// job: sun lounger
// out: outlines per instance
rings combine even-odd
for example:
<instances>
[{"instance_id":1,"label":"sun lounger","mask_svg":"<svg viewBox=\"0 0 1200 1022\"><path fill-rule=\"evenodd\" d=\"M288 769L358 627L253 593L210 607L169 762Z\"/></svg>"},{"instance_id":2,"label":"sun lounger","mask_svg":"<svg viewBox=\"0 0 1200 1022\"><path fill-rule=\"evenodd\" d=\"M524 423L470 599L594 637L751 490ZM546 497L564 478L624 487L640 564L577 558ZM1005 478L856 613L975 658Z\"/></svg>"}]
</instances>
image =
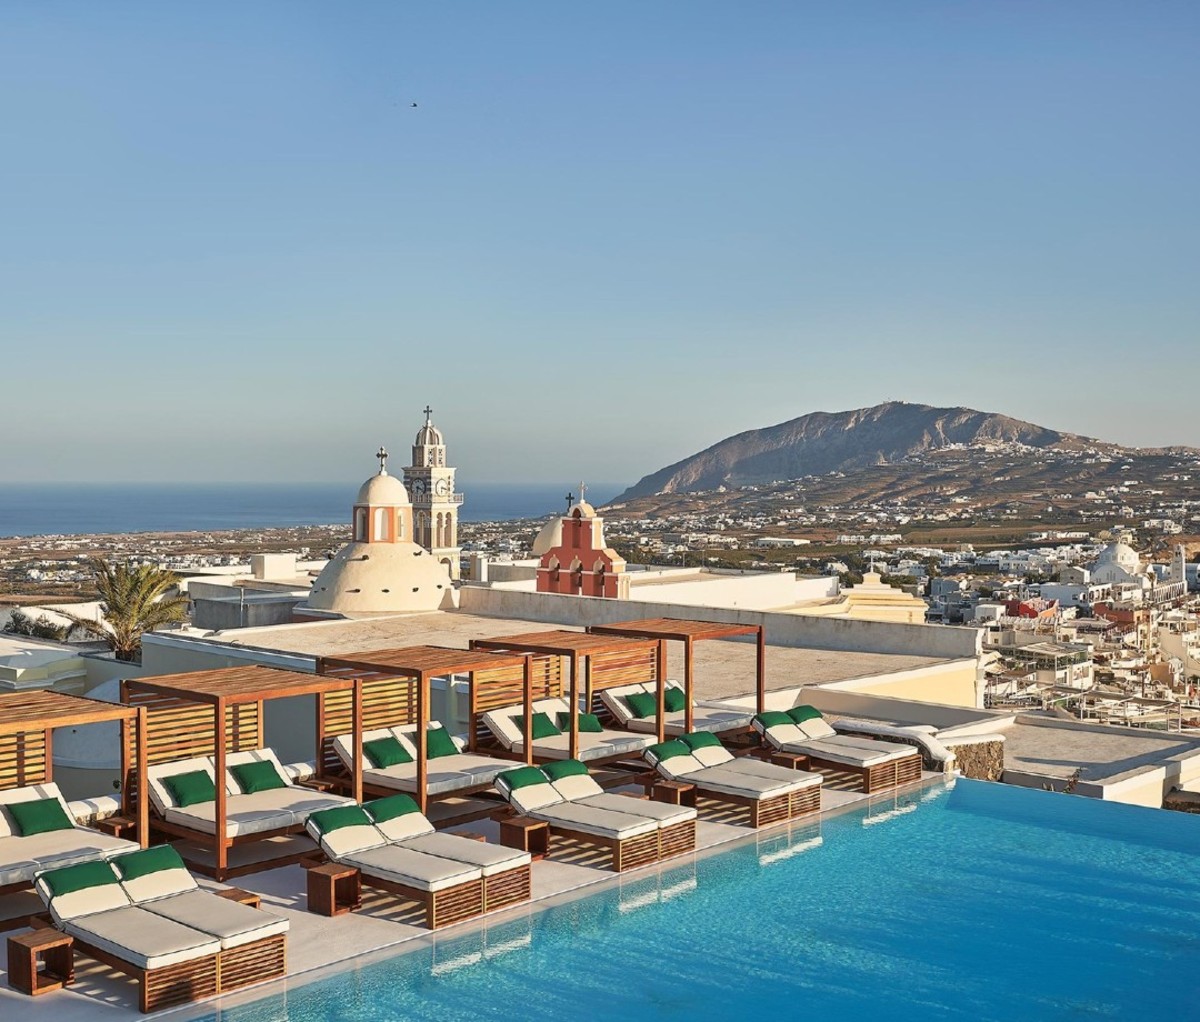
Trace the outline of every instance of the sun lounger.
<instances>
[{"instance_id":1,"label":"sun lounger","mask_svg":"<svg viewBox=\"0 0 1200 1022\"><path fill-rule=\"evenodd\" d=\"M310 813L342 805L353 804L353 800L293 784L272 750L262 749L229 754L226 758L226 836L236 843L301 830ZM215 775L215 760L211 756L155 764L147 769L149 799L157 817L153 824L165 832L181 836L214 835L216 830ZM207 778L208 797L192 801L193 794L206 787L200 774ZM246 766L258 771L250 781L242 770Z\"/></svg>"},{"instance_id":2,"label":"sun lounger","mask_svg":"<svg viewBox=\"0 0 1200 1022\"><path fill-rule=\"evenodd\" d=\"M104 859L138 849L136 842L118 838L76 824L56 784L44 783L0 791L0 894L30 889L38 873L79 863ZM7 925L24 924L26 913L9 920L0 920L0 930Z\"/></svg>"},{"instance_id":3,"label":"sun lounger","mask_svg":"<svg viewBox=\"0 0 1200 1022\"><path fill-rule=\"evenodd\" d=\"M358 869L363 883L424 904L428 928L434 929L529 899L531 855L451 834L439 834L410 797L402 793L359 806L351 805L311 815L306 826L329 860Z\"/></svg>"},{"instance_id":4,"label":"sun lounger","mask_svg":"<svg viewBox=\"0 0 1200 1022\"><path fill-rule=\"evenodd\" d=\"M668 779L694 785L697 792L711 800L747 807L750 812L750 825L755 828L819 812L822 780L819 774L793 770L749 758L736 758L709 732L696 732L655 745L646 751L645 758L659 774Z\"/></svg>"},{"instance_id":5,"label":"sun lounger","mask_svg":"<svg viewBox=\"0 0 1200 1022\"><path fill-rule=\"evenodd\" d=\"M695 850L695 810L689 807L669 806L614 794L605 794L587 772L586 766L577 759L545 764L542 768L526 766L509 771L497 778L497 789L521 815L546 822L553 833L611 850L613 869L619 872Z\"/></svg>"},{"instance_id":6,"label":"sun lounger","mask_svg":"<svg viewBox=\"0 0 1200 1022\"><path fill-rule=\"evenodd\" d=\"M218 959L221 944L217 938L134 905L108 862L91 862L41 874L35 887L52 914L53 925L74 937L75 948L117 970L133 976L140 984L140 1008L144 1013L214 995L218 992Z\"/></svg>"},{"instance_id":7,"label":"sun lounger","mask_svg":"<svg viewBox=\"0 0 1200 1022\"><path fill-rule=\"evenodd\" d=\"M564 699L552 698L537 701L533 704L534 728L533 753L535 760L544 761L562 760L570 757L570 740L569 705ZM607 729L595 722L595 730L579 729L578 760L595 763L637 756L654 741L654 736L633 734L628 731ZM483 716L483 722L505 750L523 757L525 753L524 707L519 704L488 711Z\"/></svg>"},{"instance_id":8,"label":"sun lounger","mask_svg":"<svg viewBox=\"0 0 1200 1022\"><path fill-rule=\"evenodd\" d=\"M657 696L656 683L644 682L604 689L598 692L599 699L620 728L641 733L657 734L655 713ZM749 729L752 719L752 714L697 702L693 708L692 732L723 733ZM665 690L664 728L667 734L678 735L686 731L685 696L683 687L674 681L666 681ZM674 711L669 706L678 706Z\"/></svg>"},{"instance_id":9,"label":"sun lounger","mask_svg":"<svg viewBox=\"0 0 1200 1022\"><path fill-rule=\"evenodd\" d=\"M364 732L361 765L364 793L387 795L397 792L417 793L417 750L415 742L416 724ZM429 722L429 732L439 733L440 742L430 742L427 763L427 791L431 796L459 794L488 789L497 775L512 766L511 761L467 752L463 738L447 735L439 722ZM344 735L333 739L333 747L348 772L353 768L352 736ZM454 751L445 745L448 738Z\"/></svg>"},{"instance_id":10,"label":"sun lounger","mask_svg":"<svg viewBox=\"0 0 1200 1022\"><path fill-rule=\"evenodd\" d=\"M923 760L918 750L906 744L841 735L823 719L819 711L810 706L797 706L788 711L769 711L755 716L753 725L767 745L778 752L799 758L799 763L824 774L853 774L859 776L863 792L872 793L920 780Z\"/></svg>"}]
</instances>

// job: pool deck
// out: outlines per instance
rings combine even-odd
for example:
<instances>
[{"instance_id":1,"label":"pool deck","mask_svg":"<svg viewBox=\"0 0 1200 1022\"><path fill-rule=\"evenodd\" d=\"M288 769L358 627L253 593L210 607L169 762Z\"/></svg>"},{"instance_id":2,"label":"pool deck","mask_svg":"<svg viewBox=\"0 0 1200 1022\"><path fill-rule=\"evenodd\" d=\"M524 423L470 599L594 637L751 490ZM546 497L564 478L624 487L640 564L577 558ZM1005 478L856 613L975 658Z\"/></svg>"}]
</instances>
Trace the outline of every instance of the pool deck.
<instances>
[{"instance_id":1,"label":"pool deck","mask_svg":"<svg viewBox=\"0 0 1200 1022\"><path fill-rule=\"evenodd\" d=\"M405 951L460 942L467 935L479 933L609 885L637 886L637 898L668 896L649 881L664 871L674 871L730 843L754 840L771 845L770 854L788 854L790 846L802 851L818 835L821 821L840 812L868 806L879 819L894 809L897 793L889 792L869 796L831 786L823 789L821 814L755 831L738 823L746 812L702 804L696 852L618 875L568 848L554 848L553 857L533 863L533 897L530 903L433 932L420 925L420 911L389 896L365 889L362 910L330 919L306 912L303 868L293 865L237 878L232 885L262 895L262 907L289 918L288 977L217 998L159 1013L154 1017L195 1018L312 981L332 972ZM0 975L0 1016L59 1022L144 1018L137 1010L137 983L80 954L76 956L76 978L73 986L32 999L9 988L6 975ZM448 827L486 834L489 841L498 842L498 825L490 819ZM926 773L922 781L899 790L906 795L925 785L944 783L943 775Z\"/></svg>"}]
</instances>

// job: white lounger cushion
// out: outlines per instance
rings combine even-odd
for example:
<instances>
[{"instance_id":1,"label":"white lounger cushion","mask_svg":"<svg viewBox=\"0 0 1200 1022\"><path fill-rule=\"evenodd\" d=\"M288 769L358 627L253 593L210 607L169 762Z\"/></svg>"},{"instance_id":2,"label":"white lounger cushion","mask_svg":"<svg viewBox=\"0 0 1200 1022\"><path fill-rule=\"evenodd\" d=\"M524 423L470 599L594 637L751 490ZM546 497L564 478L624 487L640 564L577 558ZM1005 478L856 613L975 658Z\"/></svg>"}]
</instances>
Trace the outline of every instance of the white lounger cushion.
<instances>
[{"instance_id":1,"label":"white lounger cushion","mask_svg":"<svg viewBox=\"0 0 1200 1022\"><path fill-rule=\"evenodd\" d=\"M624 839L657 830L660 826L659 821L647 817L605 809L599 809L578 803L561 802L527 813L533 817L569 829L605 837Z\"/></svg>"},{"instance_id":2,"label":"white lounger cushion","mask_svg":"<svg viewBox=\"0 0 1200 1022\"><path fill-rule=\"evenodd\" d=\"M451 833L432 833L405 841L404 847L427 854L465 863L479 867L485 877L518 868L531 862L530 854L498 845L479 841Z\"/></svg>"},{"instance_id":3,"label":"white lounger cushion","mask_svg":"<svg viewBox=\"0 0 1200 1022\"><path fill-rule=\"evenodd\" d=\"M835 735L836 731L828 722L819 718L814 718L800 722L796 726L807 738L814 739L828 738Z\"/></svg>"},{"instance_id":4,"label":"white lounger cushion","mask_svg":"<svg viewBox=\"0 0 1200 1022\"><path fill-rule=\"evenodd\" d=\"M709 790L719 793L738 795L754 800L806 789L812 783L805 774L787 779L765 777L742 770L733 765L709 767L688 775L688 781L695 784L700 791Z\"/></svg>"},{"instance_id":5,"label":"white lounger cushion","mask_svg":"<svg viewBox=\"0 0 1200 1022\"><path fill-rule=\"evenodd\" d=\"M51 831L26 837L14 836L0 838L0 885L28 882L32 882L37 873L83 862L107 858L138 850L138 844L80 826L69 830Z\"/></svg>"},{"instance_id":6,"label":"white lounger cushion","mask_svg":"<svg viewBox=\"0 0 1200 1022\"><path fill-rule=\"evenodd\" d=\"M74 820L74 816L56 784L51 782L28 786L0 790L0 839L18 835L11 818L4 807L11 804L53 798L58 800L69 819Z\"/></svg>"},{"instance_id":7,"label":"white lounger cushion","mask_svg":"<svg viewBox=\"0 0 1200 1022\"><path fill-rule=\"evenodd\" d=\"M489 784L500 773L513 767L512 762L468 753L433 758L427 761L427 789L430 794L440 794ZM417 763L413 762L379 769L369 768L363 772L363 782L376 786L404 792L416 792Z\"/></svg>"},{"instance_id":8,"label":"white lounger cushion","mask_svg":"<svg viewBox=\"0 0 1200 1022\"><path fill-rule=\"evenodd\" d=\"M523 730L524 706L519 704L491 710L483 715L484 722L503 746L510 751L517 751L517 746L523 744L524 734ZM557 726L557 714L570 712L568 702L560 698L549 698L535 701L532 705L533 712L544 712Z\"/></svg>"},{"instance_id":9,"label":"white lounger cushion","mask_svg":"<svg viewBox=\"0 0 1200 1022\"><path fill-rule=\"evenodd\" d=\"M579 800L576 804L604 810L626 813L653 819L661 826L668 826L679 822L697 818L696 808L636 798L616 793L603 792Z\"/></svg>"},{"instance_id":10,"label":"white lounger cushion","mask_svg":"<svg viewBox=\"0 0 1200 1022\"><path fill-rule=\"evenodd\" d=\"M390 881L422 891L434 892L482 877L482 872L479 867L416 851L399 845L389 844L355 853L339 860L346 864L358 867L364 875Z\"/></svg>"},{"instance_id":11,"label":"white lounger cushion","mask_svg":"<svg viewBox=\"0 0 1200 1022\"><path fill-rule=\"evenodd\" d=\"M238 796L229 798L226 809L226 836L233 837L290 828L293 824L294 817L291 812L267 808L254 808L252 801L256 796ZM216 802L193 804L183 809L173 808L168 810L165 817L168 822L203 833L216 834ZM239 806L243 799L248 801Z\"/></svg>"},{"instance_id":12,"label":"white lounger cushion","mask_svg":"<svg viewBox=\"0 0 1200 1022\"><path fill-rule=\"evenodd\" d=\"M223 950L236 947L289 931L288 919L220 897L212 892L197 889L155 900L137 903L139 907L218 939Z\"/></svg>"},{"instance_id":13,"label":"white lounger cushion","mask_svg":"<svg viewBox=\"0 0 1200 1022\"><path fill-rule=\"evenodd\" d=\"M705 764L696 758L694 754L672 756L665 760L657 761L655 765L658 772L670 779L688 778L692 774L705 768Z\"/></svg>"},{"instance_id":14,"label":"white lounger cushion","mask_svg":"<svg viewBox=\"0 0 1200 1022\"><path fill-rule=\"evenodd\" d=\"M62 925L65 932L140 968L155 969L209 955L216 955L220 950L220 942L214 937L139 907L128 906L68 920Z\"/></svg>"},{"instance_id":15,"label":"white lounger cushion","mask_svg":"<svg viewBox=\"0 0 1200 1022\"><path fill-rule=\"evenodd\" d=\"M421 812L413 812L404 814L376 824L376 828L386 841L397 842L434 833L435 827Z\"/></svg>"},{"instance_id":16,"label":"white lounger cushion","mask_svg":"<svg viewBox=\"0 0 1200 1022\"><path fill-rule=\"evenodd\" d=\"M530 815L535 811L564 802L563 795L547 780L545 783L527 785L516 790L507 792L508 799L514 807L526 815Z\"/></svg>"},{"instance_id":17,"label":"white lounger cushion","mask_svg":"<svg viewBox=\"0 0 1200 1022\"><path fill-rule=\"evenodd\" d=\"M600 732L579 732L579 752L575 758L584 761L637 753L655 743L655 736L606 729ZM570 736L566 733L559 735L537 740L533 744L534 755L543 759L570 759ZM513 752L524 754L525 743L522 739L513 746Z\"/></svg>"},{"instance_id":18,"label":"white lounger cushion","mask_svg":"<svg viewBox=\"0 0 1200 1022\"><path fill-rule=\"evenodd\" d=\"M553 788L565 800L576 800L602 794L603 790L593 777L587 774L572 774L551 782Z\"/></svg>"},{"instance_id":19,"label":"white lounger cushion","mask_svg":"<svg viewBox=\"0 0 1200 1022\"><path fill-rule=\"evenodd\" d=\"M822 740L789 743L783 747L783 751L800 755L806 755L818 759L860 768L874 766L900 758L913 751L903 752L898 754L886 751L868 751L850 746L838 744L826 739Z\"/></svg>"},{"instance_id":20,"label":"white lounger cushion","mask_svg":"<svg viewBox=\"0 0 1200 1022\"><path fill-rule=\"evenodd\" d=\"M813 772L796 770L751 756L737 758L732 765L739 771L761 777L781 781L794 781L803 780L807 782L804 786L819 785L822 781L821 775Z\"/></svg>"},{"instance_id":21,"label":"white lounger cushion","mask_svg":"<svg viewBox=\"0 0 1200 1022\"><path fill-rule=\"evenodd\" d=\"M318 842L322 850L331 859L336 861L346 856L385 844L386 840L375 825L365 825L345 826L321 835L316 826L308 826L308 831Z\"/></svg>"}]
</instances>

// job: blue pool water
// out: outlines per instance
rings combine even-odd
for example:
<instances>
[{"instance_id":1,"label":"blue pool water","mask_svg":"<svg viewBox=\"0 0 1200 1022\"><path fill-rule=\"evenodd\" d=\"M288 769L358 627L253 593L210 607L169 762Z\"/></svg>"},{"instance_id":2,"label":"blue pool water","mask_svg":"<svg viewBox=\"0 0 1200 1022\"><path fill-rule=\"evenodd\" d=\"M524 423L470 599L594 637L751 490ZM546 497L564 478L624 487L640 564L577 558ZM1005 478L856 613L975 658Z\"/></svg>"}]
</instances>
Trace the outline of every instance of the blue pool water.
<instances>
[{"instance_id":1,"label":"blue pool water","mask_svg":"<svg viewBox=\"0 0 1200 1022\"><path fill-rule=\"evenodd\" d=\"M726 852L642 877L627 878L601 893L461 936L438 936L433 947L365 965L208 1017L228 1022L373 1022L377 1020L589 1020L726 1020L738 1018L890 1022L960 1020L1200 1019L1200 818L978 782L961 781L823 822L765 835Z\"/></svg>"}]
</instances>

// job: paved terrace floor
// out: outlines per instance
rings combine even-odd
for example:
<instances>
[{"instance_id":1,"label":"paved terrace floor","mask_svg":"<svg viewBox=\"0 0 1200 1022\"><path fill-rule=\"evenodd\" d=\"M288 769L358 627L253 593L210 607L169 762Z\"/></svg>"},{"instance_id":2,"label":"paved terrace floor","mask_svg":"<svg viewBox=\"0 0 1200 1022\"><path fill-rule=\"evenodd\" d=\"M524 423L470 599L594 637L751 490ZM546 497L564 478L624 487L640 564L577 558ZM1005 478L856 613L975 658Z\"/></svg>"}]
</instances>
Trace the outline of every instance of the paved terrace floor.
<instances>
[{"instance_id":1,"label":"paved terrace floor","mask_svg":"<svg viewBox=\"0 0 1200 1022\"><path fill-rule=\"evenodd\" d=\"M1145 729L1105 728L1078 729L1067 726L1045 726L1023 722L1020 717L1015 724L1001 732L1005 738L1005 767L1009 770L1068 779L1079 769L1081 781L1112 782L1127 774L1149 767L1158 766L1174 756L1200 755L1200 742L1197 738L1166 734ZM1054 721L1056 717L1046 716L1046 721ZM1041 714L1022 714L1029 718Z\"/></svg>"},{"instance_id":2,"label":"paved terrace floor","mask_svg":"<svg viewBox=\"0 0 1200 1022\"><path fill-rule=\"evenodd\" d=\"M778 857L800 854L820 839L821 820L832 814L866 806L874 823L897 811L897 795L890 793L869 796L825 786L820 815L754 831L744 825L745 812L702 803L695 853L616 875L583 850L556 841L550 858L533 863L533 902L431 933L420 924L420 910L365 887L363 908L357 913L328 918L306 912L302 867L294 865L238 878L231 884L262 895L262 908L289 918L288 978L197 1004L157 1014L175 1020L212 1016L215 1011L284 990L291 992L314 979L382 957L433 946L435 964L469 964L472 956L461 953L467 936L476 935L475 945L486 946L487 931L520 932L519 921L550 906L617 884L628 895L630 907L666 896L680 881L678 872L702 856L739 840L757 842L763 854ZM37 1022L122 1022L143 1017L137 1010L136 982L80 954L76 956L76 982L70 987L32 999L9 988L6 975L0 972L0 1018ZM498 824L486 819L446 830L462 829L485 834L491 842L498 841ZM942 775L926 774L922 784L942 784ZM669 879L656 879L668 871Z\"/></svg>"},{"instance_id":3,"label":"paved terrace floor","mask_svg":"<svg viewBox=\"0 0 1200 1022\"><path fill-rule=\"evenodd\" d=\"M490 617L454 611L408 616L392 616L212 632L192 628L177 634L230 644L315 656L420 644L430 644L466 648L472 639L545 630L556 626L526 620ZM776 690L891 674L947 663L944 658L915 655L845 651L768 645L766 655L767 689ZM753 641L711 640L695 644L695 682L697 699L719 699L752 694L755 687L755 646ZM668 677L682 678L682 644L668 642Z\"/></svg>"}]
</instances>

